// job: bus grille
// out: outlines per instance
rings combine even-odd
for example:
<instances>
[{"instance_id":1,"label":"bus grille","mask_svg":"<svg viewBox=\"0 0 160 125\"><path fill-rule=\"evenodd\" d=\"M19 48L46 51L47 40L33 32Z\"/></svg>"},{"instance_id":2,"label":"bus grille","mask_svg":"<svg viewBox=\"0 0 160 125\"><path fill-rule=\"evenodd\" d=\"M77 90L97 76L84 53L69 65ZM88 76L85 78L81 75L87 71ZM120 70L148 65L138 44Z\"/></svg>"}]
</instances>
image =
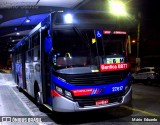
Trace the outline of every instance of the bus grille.
<instances>
[{"instance_id":1,"label":"bus grille","mask_svg":"<svg viewBox=\"0 0 160 125\"><path fill-rule=\"evenodd\" d=\"M130 71L121 71L117 72L103 73L93 73L80 75L76 75L73 77L68 81L67 82L71 83L69 84L80 85L94 85L107 84L119 82L125 79L127 76L129 72Z\"/></svg>"},{"instance_id":2,"label":"bus grille","mask_svg":"<svg viewBox=\"0 0 160 125\"><path fill-rule=\"evenodd\" d=\"M122 95L123 97L125 93L117 93L119 94L111 95L106 95L102 97L93 97L95 96L91 97L92 96L86 97L88 96L84 97L77 97L74 99L77 103L78 101L79 106L82 107L87 106L91 106L95 105L96 100L101 100L108 99L109 101L109 103L113 103L117 102L121 103L122 99Z\"/></svg>"}]
</instances>

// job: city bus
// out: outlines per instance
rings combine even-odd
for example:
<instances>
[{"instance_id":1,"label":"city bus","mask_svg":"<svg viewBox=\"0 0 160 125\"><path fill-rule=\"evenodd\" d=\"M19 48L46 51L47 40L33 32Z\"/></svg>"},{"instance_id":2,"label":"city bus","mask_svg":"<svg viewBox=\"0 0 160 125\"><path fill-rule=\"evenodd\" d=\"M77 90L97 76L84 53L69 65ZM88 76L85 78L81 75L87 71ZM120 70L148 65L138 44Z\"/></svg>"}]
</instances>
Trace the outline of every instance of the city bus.
<instances>
[{"instance_id":1,"label":"city bus","mask_svg":"<svg viewBox=\"0 0 160 125\"><path fill-rule=\"evenodd\" d=\"M52 12L41 22L24 38L15 45L12 50L12 71L14 79L20 92L22 89L34 98L40 110L45 107L46 107L52 111L59 112L75 112L92 110L115 107L127 104L132 101L132 87L130 81L131 74L130 71L130 65L128 61L128 41L127 32L123 30L117 30L114 28L109 27L105 23L93 21L89 22L84 18L92 17L87 14L79 17L75 14L72 15L66 12L60 11L56 12ZM87 21L84 24L83 21Z\"/></svg>"}]
</instances>

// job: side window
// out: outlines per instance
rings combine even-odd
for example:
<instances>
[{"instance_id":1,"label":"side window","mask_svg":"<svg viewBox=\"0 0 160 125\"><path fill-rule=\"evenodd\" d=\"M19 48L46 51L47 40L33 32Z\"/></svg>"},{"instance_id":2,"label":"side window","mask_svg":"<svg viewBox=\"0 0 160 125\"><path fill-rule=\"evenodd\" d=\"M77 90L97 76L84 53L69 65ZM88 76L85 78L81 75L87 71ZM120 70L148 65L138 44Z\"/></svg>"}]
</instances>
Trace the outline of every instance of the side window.
<instances>
[{"instance_id":1,"label":"side window","mask_svg":"<svg viewBox=\"0 0 160 125\"><path fill-rule=\"evenodd\" d=\"M29 49L33 48L32 39L33 38L29 38Z\"/></svg>"},{"instance_id":2,"label":"side window","mask_svg":"<svg viewBox=\"0 0 160 125\"><path fill-rule=\"evenodd\" d=\"M26 41L26 46L25 47L26 51L29 50L30 46L29 48L29 40Z\"/></svg>"},{"instance_id":3,"label":"side window","mask_svg":"<svg viewBox=\"0 0 160 125\"><path fill-rule=\"evenodd\" d=\"M17 54L16 59L16 63L20 62L19 61L19 56Z\"/></svg>"},{"instance_id":4,"label":"side window","mask_svg":"<svg viewBox=\"0 0 160 125\"><path fill-rule=\"evenodd\" d=\"M139 70L139 74L140 73L150 72L150 69L143 69Z\"/></svg>"},{"instance_id":5,"label":"side window","mask_svg":"<svg viewBox=\"0 0 160 125\"><path fill-rule=\"evenodd\" d=\"M142 69L138 71L138 73L142 73L146 72L146 69Z\"/></svg>"},{"instance_id":6,"label":"side window","mask_svg":"<svg viewBox=\"0 0 160 125\"><path fill-rule=\"evenodd\" d=\"M33 53L33 61L39 61L40 57L40 50L39 46L38 46L34 48Z\"/></svg>"},{"instance_id":7,"label":"side window","mask_svg":"<svg viewBox=\"0 0 160 125\"><path fill-rule=\"evenodd\" d=\"M33 47L34 47L33 50L33 61L39 61L40 57L40 36L39 32L35 34L32 39Z\"/></svg>"},{"instance_id":8,"label":"side window","mask_svg":"<svg viewBox=\"0 0 160 125\"><path fill-rule=\"evenodd\" d=\"M137 72L137 73L141 73L142 69L138 71Z\"/></svg>"},{"instance_id":9,"label":"side window","mask_svg":"<svg viewBox=\"0 0 160 125\"><path fill-rule=\"evenodd\" d=\"M147 69L146 68L146 72L149 72L153 70Z\"/></svg>"},{"instance_id":10,"label":"side window","mask_svg":"<svg viewBox=\"0 0 160 125\"><path fill-rule=\"evenodd\" d=\"M39 32L33 36L32 41L33 47L40 45L40 36Z\"/></svg>"},{"instance_id":11,"label":"side window","mask_svg":"<svg viewBox=\"0 0 160 125\"><path fill-rule=\"evenodd\" d=\"M16 57L16 61L17 63L21 63L21 59L22 47L20 45L16 50L16 55L17 53Z\"/></svg>"},{"instance_id":12,"label":"side window","mask_svg":"<svg viewBox=\"0 0 160 125\"><path fill-rule=\"evenodd\" d=\"M31 62L31 51L30 50L26 52L26 62Z\"/></svg>"}]
</instances>

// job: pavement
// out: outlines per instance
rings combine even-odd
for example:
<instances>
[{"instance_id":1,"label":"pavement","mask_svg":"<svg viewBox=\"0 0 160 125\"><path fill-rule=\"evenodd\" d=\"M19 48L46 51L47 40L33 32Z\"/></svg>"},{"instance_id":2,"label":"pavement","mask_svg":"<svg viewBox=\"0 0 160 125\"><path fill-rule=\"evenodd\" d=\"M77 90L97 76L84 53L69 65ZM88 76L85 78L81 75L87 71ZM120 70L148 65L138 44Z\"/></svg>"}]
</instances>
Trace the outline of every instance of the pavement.
<instances>
[{"instance_id":1,"label":"pavement","mask_svg":"<svg viewBox=\"0 0 160 125\"><path fill-rule=\"evenodd\" d=\"M50 122L44 123L46 122L41 123L42 120L41 119L45 120L49 118L48 117L45 113L39 111L39 110L36 105L27 98L24 94L19 92L17 88L17 86L13 80L12 75L7 73L0 73L0 125L38 125L46 125L53 124L51 125L55 124Z\"/></svg>"}]
</instances>

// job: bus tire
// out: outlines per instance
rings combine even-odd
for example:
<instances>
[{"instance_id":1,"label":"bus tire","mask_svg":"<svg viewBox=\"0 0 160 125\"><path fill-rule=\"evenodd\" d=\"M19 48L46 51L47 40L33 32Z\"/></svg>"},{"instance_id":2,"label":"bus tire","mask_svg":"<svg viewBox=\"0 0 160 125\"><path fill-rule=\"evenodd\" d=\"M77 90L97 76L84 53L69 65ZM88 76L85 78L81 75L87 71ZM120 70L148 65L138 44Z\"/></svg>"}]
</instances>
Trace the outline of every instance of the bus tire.
<instances>
[{"instance_id":1,"label":"bus tire","mask_svg":"<svg viewBox=\"0 0 160 125\"><path fill-rule=\"evenodd\" d=\"M41 94L39 89L40 88L36 86L35 91L35 98L36 104L40 111L43 111L43 107L41 98Z\"/></svg>"}]
</instances>

